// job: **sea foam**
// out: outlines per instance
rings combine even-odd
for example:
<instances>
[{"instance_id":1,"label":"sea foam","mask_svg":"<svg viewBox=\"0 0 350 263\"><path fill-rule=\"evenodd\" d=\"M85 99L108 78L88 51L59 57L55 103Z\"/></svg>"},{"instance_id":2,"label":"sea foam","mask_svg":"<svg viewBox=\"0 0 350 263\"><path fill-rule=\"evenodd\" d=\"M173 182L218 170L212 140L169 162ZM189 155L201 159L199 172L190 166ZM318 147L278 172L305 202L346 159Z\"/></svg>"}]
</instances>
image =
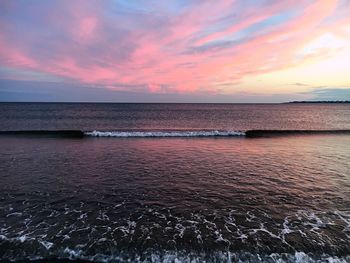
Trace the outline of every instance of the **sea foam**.
<instances>
[{"instance_id":1,"label":"sea foam","mask_svg":"<svg viewBox=\"0 0 350 263\"><path fill-rule=\"evenodd\" d=\"M239 131L221 131L217 130L207 131L206 130L200 131L97 131L96 130L89 132L85 132L85 136L100 137L122 137L120 138L129 137L217 137L222 136L220 137L237 136L245 136L245 132Z\"/></svg>"}]
</instances>

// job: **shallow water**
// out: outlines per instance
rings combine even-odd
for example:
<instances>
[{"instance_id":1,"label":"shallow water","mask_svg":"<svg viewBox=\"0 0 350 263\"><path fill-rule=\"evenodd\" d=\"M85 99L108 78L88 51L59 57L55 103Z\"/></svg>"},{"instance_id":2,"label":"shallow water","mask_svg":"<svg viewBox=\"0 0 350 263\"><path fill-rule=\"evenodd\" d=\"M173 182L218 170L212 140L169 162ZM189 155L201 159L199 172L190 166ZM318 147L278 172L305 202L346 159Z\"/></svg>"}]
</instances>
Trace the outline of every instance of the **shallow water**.
<instances>
[{"instance_id":1,"label":"shallow water","mask_svg":"<svg viewBox=\"0 0 350 263\"><path fill-rule=\"evenodd\" d=\"M42 138L7 136L0 136L0 260L39 259L75 259L118 262L128 261L145 262L257 262L350 262L350 135L305 135L250 139L245 137L171 138ZM40 121L34 118L31 122L27 120L16 124L11 120L6 127L36 127ZM89 121L85 124L75 128L115 130ZM70 118L57 118L55 127L70 127ZM326 128L349 128L349 124L345 121L338 125L326 123ZM251 123L246 120L245 126L238 127L226 126L232 130L245 130ZM347 116L349 109L345 107L340 118ZM44 120L41 129L46 128L48 120ZM224 125L212 127L205 128L222 129ZM295 127L286 121L284 127ZM153 122L146 118L143 123ZM164 127L176 129L182 127Z\"/></svg>"}]
</instances>

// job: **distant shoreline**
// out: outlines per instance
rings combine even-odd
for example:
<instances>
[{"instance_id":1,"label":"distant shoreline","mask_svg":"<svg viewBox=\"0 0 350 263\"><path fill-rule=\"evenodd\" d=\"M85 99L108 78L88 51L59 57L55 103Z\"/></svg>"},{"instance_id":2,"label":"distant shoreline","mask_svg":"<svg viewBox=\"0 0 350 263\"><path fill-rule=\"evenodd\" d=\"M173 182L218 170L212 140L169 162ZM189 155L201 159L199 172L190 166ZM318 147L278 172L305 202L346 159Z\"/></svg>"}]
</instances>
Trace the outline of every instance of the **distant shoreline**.
<instances>
[{"instance_id":1,"label":"distant shoreline","mask_svg":"<svg viewBox=\"0 0 350 263\"><path fill-rule=\"evenodd\" d=\"M226 105L230 104L243 105L267 105L290 104L338 104L350 103L350 100L345 100L343 101L301 101L279 102L107 102L103 102L99 101L95 102L87 101L0 101L0 104L216 104L221 105L219 104Z\"/></svg>"},{"instance_id":2,"label":"distant shoreline","mask_svg":"<svg viewBox=\"0 0 350 263\"><path fill-rule=\"evenodd\" d=\"M285 102L288 104L299 104L306 103L304 104L315 103L322 103L327 104L342 103L350 103L350 101L349 100L346 100L342 101L297 101Z\"/></svg>"}]
</instances>

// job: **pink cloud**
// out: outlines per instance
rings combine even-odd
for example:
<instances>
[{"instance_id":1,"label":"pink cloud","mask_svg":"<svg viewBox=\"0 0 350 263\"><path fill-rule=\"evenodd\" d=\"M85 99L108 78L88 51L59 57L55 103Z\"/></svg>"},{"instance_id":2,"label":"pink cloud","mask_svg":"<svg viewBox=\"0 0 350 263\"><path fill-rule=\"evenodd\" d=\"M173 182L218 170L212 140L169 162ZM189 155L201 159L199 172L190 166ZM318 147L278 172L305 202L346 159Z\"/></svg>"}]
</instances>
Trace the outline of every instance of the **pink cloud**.
<instances>
[{"instance_id":1,"label":"pink cloud","mask_svg":"<svg viewBox=\"0 0 350 263\"><path fill-rule=\"evenodd\" d=\"M14 67L24 68L28 68L28 69L37 67L37 64L34 58L31 58L18 48L13 45L11 45L5 41L3 36L0 36L0 65Z\"/></svg>"},{"instance_id":2,"label":"pink cloud","mask_svg":"<svg viewBox=\"0 0 350 263\"><path fill-rule=\"evenodd\" d=\"M86 18L82 18L77 27L74 31L76 31L75 33L81 41L86 41L92 37L93 37L93 35L97 25L97 18L95 17L84 17Z\"/></svg>"},{"instance_id":3,"label":"pink cloud","mask_svg":"<svg viewBox=\"0 0 350 263\"><path fill-rule=\"evenodd\" d=\"M241 16L246 18L233 24L224 30L212 33L203 38L199 39L196 44L198 45L202 45L208 42L214 41L231 34L236 33L250 26L263 21L268 18L274 15L278 14L279 11L286 10L291 7L299 5L299 1L293 1L279 1L266 8L264 8L263 12L259 9L254 9L250 10L245 14Z\"/></svg>"},{"instance_id":4,"label":"pink cloud","mask_svg":"<svg viewBox=\"0 0 350 263\"><path fill-rule=\"evenodd\" d=\"M0 20L0 26L8 28L0 40L0 60L2 66L36 70L91 85L98 85L112 88L122 84L131 89L137 86L146 86L149 92L189 92L203 91L214 92L220 89L220 83L232 83L236 85L244 78L248 76L294 66L296 53L304 44L328 31L335 31L344 35L348 34L344 25L349 23L347 18L339 20L324 22L334 15L339 1L329 0L314 2L299 0L297 1L278 1L264 8L256 9L252 6L245 10L243 15L239 16L240 20L219 31L208 33L208 28L212 28L217 21L225 21L240 7L238 1L221 1L214 5L209 1L198 2L198 6L185 9L173 15L166 13L152 14L144 13L129 15L112 9L107 11L99 0L87 6L84 2L58 2L59 10L51 10L43 19L46 24L33 33L27 33L24 39L14 31L15 26L6 20ZM209 46L215 41L219 42L231 35L263 21L272 16L288 10L294 10L296 15L283 23L266 25L266 29L245 38L239 43L229 43L225 46ZM10 7L15 17L18 6ZM52 52L48 56L42 49ZM63 19L61 13L63 9L65 13ZM166 91L162 87L167 87Z\"/></svg>"}]
</instances>

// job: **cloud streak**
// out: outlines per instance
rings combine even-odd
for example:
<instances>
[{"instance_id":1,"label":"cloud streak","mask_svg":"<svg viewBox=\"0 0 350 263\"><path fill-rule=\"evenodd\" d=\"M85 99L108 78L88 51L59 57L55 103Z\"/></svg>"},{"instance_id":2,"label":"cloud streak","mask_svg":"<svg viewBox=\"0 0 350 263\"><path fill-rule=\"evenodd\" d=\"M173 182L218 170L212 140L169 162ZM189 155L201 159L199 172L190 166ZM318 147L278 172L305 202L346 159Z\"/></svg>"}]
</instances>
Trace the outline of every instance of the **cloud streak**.
<instances>
[{"instance_id":1,"label":"cloud streak","mask_svg":"<svg viewBox=\"0 0 350 263\"><path fill-rule=\"evenodd\" d=\"M248 1L237 1L221 0L214 4L211 0L171 1L166 4L162 1L80 1L57 0L41 2L20 0L16 1L5 0L0 2L0 67L16 70L19 80L26 71L54 76L64 82L75 82L81 85L98 86L110 90L120 90L121 86L130 92L139 91L138 87L144 87L142 92L192 94L206 92L214 94L222 92L232 94L240 89L240 84L251 77L294 67L309 61L316 61L324 58L324 52L315 53L313 57L299 55L304 46L327 33L345 40L350 40L349 21L350 11L344 11L344 1L336 0L311 1L307 0L266 1L262 0ZM332 50L332 55L338 55L338 50ZM259 87L255 87L256 92L260 93ZM232 83L225 86L221 83ZM291 80L296 83L300 80Z\"/></svg>"}]
</instances>

